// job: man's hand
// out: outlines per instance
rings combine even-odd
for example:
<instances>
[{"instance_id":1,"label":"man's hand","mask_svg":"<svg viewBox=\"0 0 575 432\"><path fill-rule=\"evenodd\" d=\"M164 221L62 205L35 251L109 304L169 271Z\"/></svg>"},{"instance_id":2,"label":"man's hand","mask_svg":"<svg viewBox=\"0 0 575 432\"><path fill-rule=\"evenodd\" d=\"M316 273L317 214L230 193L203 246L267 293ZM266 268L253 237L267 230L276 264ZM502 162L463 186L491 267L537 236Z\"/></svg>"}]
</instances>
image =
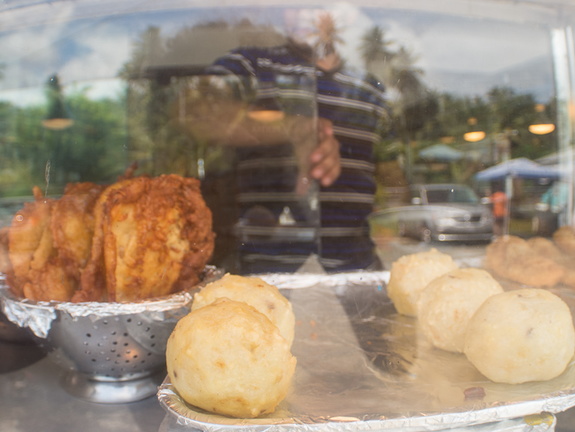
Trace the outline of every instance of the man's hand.
<instances>
[{"instance_id":1,"label":"man's hand","mask_svg":"<svg viewBox=\"0 0 575 432\"><path fill-rule=\"evenodd\" d=\"M310 155L310 176L320 182L322 186L329 186L334 183L341 173L340 154L340 145L333 133L333 127L331 121L321 118L318 121L318 146L314 149Z\"/></svg>"}]
</instances>

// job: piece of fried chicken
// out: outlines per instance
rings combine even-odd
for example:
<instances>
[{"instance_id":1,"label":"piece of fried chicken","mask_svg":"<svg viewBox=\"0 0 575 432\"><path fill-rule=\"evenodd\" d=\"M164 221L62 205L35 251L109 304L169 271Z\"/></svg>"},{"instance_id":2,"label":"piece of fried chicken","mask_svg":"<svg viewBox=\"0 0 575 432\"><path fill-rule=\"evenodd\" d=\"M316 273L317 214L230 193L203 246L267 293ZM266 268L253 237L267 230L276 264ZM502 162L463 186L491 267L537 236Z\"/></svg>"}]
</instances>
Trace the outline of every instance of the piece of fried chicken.
<instances>
[{"instance_id":1,"label":"piece of fried chicken","mask_svg":"<svg viewBox=\"0 0 575 432\"><path fill-rule=\"evenodd\" d=\"M9 255L9 233L10 229L9 225L4 227L0 228L0 273L3 273L5 275L12 273L12 266L10 262Z\"/></svg>"},{"instance_id":2,"label":"piece of fried chicken","mask_svg":"<svg viewBox=\"0 0 575 432\"><path fill-rule=\"evenodd\" d=\"M90 255L95 223L93 214L95 203L106 186L88 182L70 183L66 186L64 194L60 199L54 201L52 207L51 228L54 246L57 250L60 264L68 275L79 285L81 272L86 266Z\"/></svg>"},{"instance_id":3,"label":"piece of fried chicken","mask_svg":"<svg viewBox=\"0 0 575 432\"><path fill-rule=\"evenodd\" d=\"M50 267L57 267L57 255L53 245L50 225L53 200L45 198L39 188L34 188L34 201L25 203L22 209L13 216L11 227L8 236L9 257L11 265L10 273L6 277L14 294L34 300L68 300L72 294L66 280L61 281L59 277L51 284L49 278L56 272Z\"/></svg>"},{"instance_id":4,"label":"piece of fried chicken","mask_svg":"<svg viewBox=\"0 0 575 432\"><path fill-rule=\"evenodd\" d=\"M86 182L68 185L63 196L57 200L44 197L39 188L34 188L34 201L25 204L23 208L14 215L8 234L8 254L10 265L6 270L9 284L14 294L38 301L69 301L80 285L80 274L88 260L94 228L91 218L91 210L103 187L95 184Z\"/></svg>"},{"instance_id":5,"label":"piece of fried chicken","mask_svg":"<svg viewBox=\"0 0 575 432\"><path fill-rule=\"evenodd\" d=\"M128 302L167 295L198 283L201 273L213 253L214 241L211 212L202 198L199 180L173 175L163 175L155 178L139 177L123 180L110 186L100 195L94 210L95 228L90 257L81 279L81 288L73 297L72 301L107 301Z\"/></svg>"}]
</instances>

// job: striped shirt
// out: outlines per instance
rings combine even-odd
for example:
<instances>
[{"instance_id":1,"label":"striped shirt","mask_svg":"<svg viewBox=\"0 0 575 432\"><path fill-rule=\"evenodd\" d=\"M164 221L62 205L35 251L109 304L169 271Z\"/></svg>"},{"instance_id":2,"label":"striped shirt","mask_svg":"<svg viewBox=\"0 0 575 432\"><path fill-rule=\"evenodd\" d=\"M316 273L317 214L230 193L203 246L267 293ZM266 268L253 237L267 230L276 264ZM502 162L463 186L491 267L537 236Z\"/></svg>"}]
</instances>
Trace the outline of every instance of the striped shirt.
<instances>
[{"instance_id":1,"label":"striped shirt","mask_svg":"<svg viewBox=\"0 0 575 432\"><path fill-rule=\"evenodd\" d=\"M329 272L369 268L376 262L376 255L370 238L367 217L372 210L375 191L373 145L378 140L387 115L387 109L383 86L375 80L341 69L334 72L325 72L317 69L290 45L271 48L240 48L219 59L210 69L210 73L225 74L255 78L252 82L257 82L256 101L279 100L284 110L297 110L297 115L316 114L332 121L335 138L340 142L341 175L331 186L319 188L317 210L313 201L305 200L296 192L298 179L297 155L293 154L293 143L277 143L238 149L238 183L240 211L240 264L242 273L256 273L297 270L310 254L317 254L324 269ZM312 230L309 221L315 217L319 218L319 230Z\"/></svg>"}]
</instances>

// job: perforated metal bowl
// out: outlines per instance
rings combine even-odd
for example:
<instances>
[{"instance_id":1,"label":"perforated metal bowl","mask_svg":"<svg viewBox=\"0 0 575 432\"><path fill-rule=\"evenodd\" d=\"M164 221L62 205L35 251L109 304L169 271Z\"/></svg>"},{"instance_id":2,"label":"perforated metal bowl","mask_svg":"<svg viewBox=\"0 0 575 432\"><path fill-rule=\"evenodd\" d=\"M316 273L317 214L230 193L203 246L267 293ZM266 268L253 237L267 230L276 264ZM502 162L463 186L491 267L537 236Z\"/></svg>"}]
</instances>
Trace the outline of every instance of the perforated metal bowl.
<instances>
[{"instance_id":1,"label":"perforated metal bowl","mask_svg":"<svg viewBox=\"0 0 575 432\"><path fill-rule=\"evenodd\" d=\"M48 353L49 358L60 365L65 372L62 379L63 388L75 396L98 403L122 403L140 400L155 394L165 375L165 352L167 340L178 320L188 313L194 292L206 283L220 276L216 269L210 268L205 271L202 283L190 290L161 298L132 303L97 303L35 302L14 297L5 285L0 287L3 311L9 320L21 327L27 327L39 338L40 344Z\"/></svg>"}]
</instances>

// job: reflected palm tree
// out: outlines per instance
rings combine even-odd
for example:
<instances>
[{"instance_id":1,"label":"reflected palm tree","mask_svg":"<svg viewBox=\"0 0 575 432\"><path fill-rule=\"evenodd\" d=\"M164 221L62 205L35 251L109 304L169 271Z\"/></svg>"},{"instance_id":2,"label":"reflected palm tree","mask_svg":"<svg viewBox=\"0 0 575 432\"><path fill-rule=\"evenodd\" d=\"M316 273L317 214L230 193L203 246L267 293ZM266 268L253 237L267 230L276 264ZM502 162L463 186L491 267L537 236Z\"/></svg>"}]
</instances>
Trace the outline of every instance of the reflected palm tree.
<instances>
[{"instance_id":1,"label":"reflected palm tree","mask_svg":"<svg viewBox=\"0 0 575 432\"><path fill-rule=\"evenodd\" d=\"M336 24L334 17L328 12L326 12L319 15L315 23L316 31L314 34L317 38L317 41L312 48L313 48L317 58L324 58L333 55L337 53L336 45L345 43L340 36L341 30Z\"/></svg>"},{"instance_id":2,"label":"reflected palm tree","mask_svg":"<svg viewBox=\"0 0 575 432\"><path fill-rule=\"evenodd\" d=\"M362 38L360 49L360 53L365 65L367 71L372 74L384 80L386 83L391 82L390 69L391 61L395 54L390 48L395 42L385 39L385 32L377 24L367 31Z\"/></svg>"}]
</instances>

